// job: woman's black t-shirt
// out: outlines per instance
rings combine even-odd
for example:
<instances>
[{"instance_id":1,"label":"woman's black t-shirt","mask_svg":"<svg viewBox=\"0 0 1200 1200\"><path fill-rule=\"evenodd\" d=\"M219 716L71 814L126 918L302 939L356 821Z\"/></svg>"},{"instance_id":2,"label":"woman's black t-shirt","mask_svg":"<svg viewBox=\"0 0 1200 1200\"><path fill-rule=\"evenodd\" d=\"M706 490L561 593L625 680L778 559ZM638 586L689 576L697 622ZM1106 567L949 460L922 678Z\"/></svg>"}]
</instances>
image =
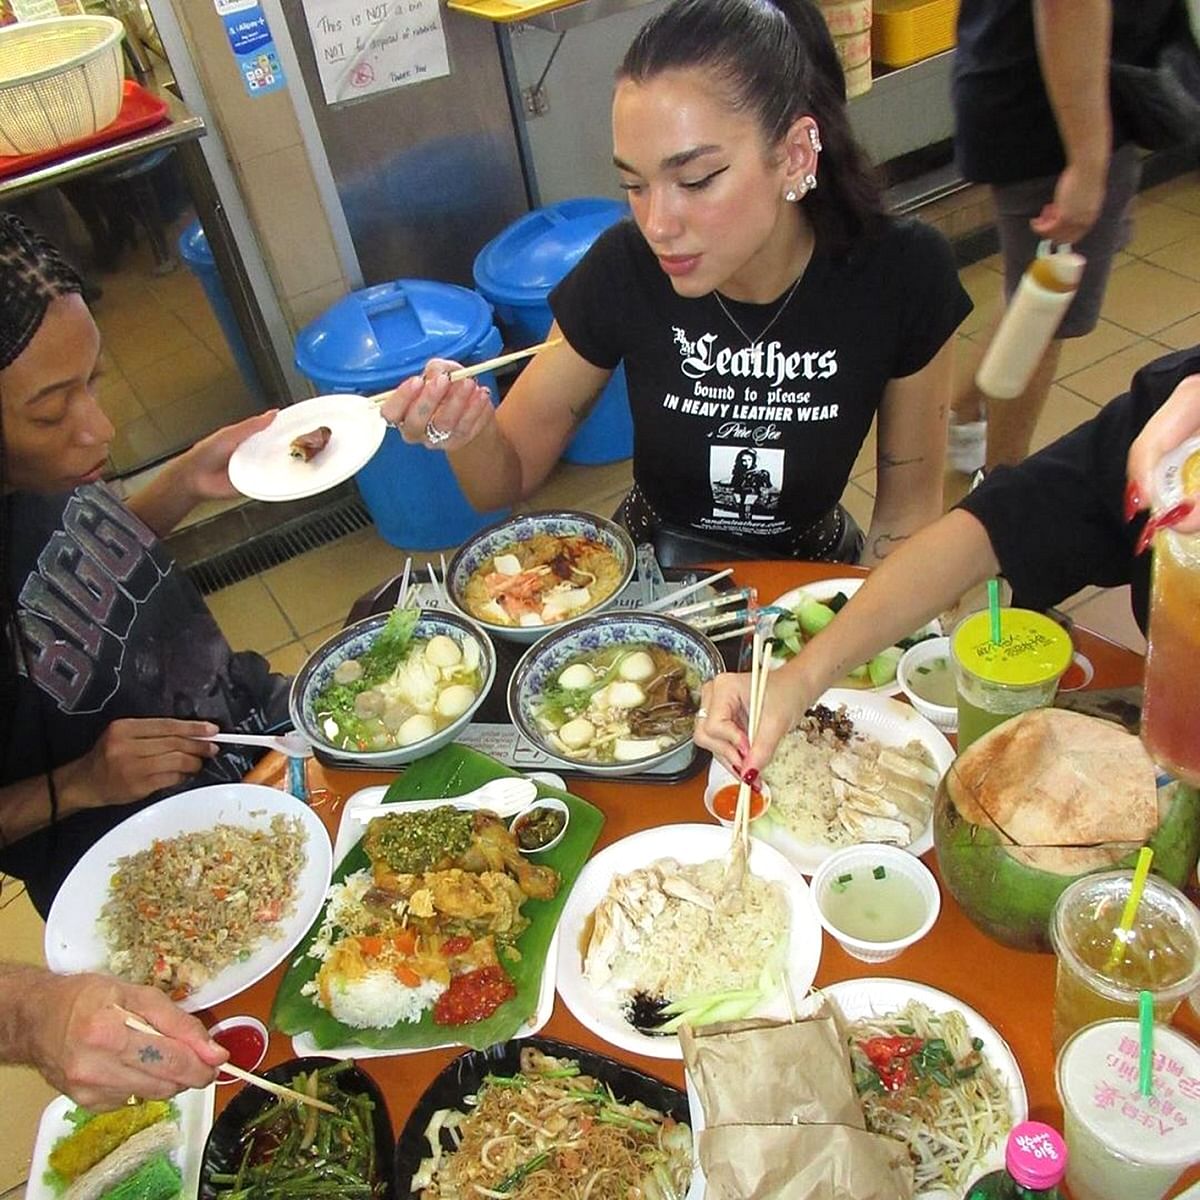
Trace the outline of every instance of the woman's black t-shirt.
<instances>
[{"instance_id":1,"label":"woman's black t-shirt","mask_svg":"<svg viewBox=\"0 0 1200 1200\"><path fill-rule=\"evenodd\" d=\"M634 223L626 220L608 229L549 297L555 318L573 348L589 362L609 370L624 361L634 425L634 477L642 495L662 520L714 537L762 539L764 545L787 543L837 505L889 381L911 375L926 366L972 308L943 235L913 219L886 220L881 231L834 260L818 246L791 299L760 305L723 300L732 320L713 293L694 300L677 295Z\"/></svg>"}]
</instances>

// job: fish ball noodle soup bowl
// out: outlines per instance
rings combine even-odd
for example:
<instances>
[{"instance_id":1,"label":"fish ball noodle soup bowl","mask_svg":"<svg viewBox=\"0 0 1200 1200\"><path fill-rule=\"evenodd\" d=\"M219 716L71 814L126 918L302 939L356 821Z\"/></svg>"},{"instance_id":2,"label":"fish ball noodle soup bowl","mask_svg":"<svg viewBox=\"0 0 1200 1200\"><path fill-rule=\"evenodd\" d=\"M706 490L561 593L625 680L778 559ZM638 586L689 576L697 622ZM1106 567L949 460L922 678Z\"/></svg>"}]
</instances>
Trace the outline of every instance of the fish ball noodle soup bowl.
<instances>
[{"instance_id":1,"label":"fish ball noodle soup bowl","mask_svg":"<svg viewBox=\"0 0 1200 1200\"><path fill-rule=\"evenodd\" d=\"M338 632L314 652L294 679L290 695L290 713L294 726L322 753L334 759L382 769L400 766L430 754L453 741L468 724L493 684L496 670L495 651L488 637L474 622L454 612L408 609L369 617Z\"/></svg>"},{"instance_id":2,"label":"fish ball noodle soup bowl","mask_svg":"<svg viewBox=\"0 0 1200 1200\"><path fill-rule=\"evenodd\" d=\"M724 669L718 649L699 632L672 617L633 612L584 617L546 636L525 653L510 678L507 700L510 717L521 734L542 751L571 769L596 775L617 776L638 773L686 753L689 757L701 685Z\"/></svg>"},{"instance_id":3,"label":"fish ball noodle soup bowl","mask_svg":"<svg viewBox=\"0 0 1200 1200\"><path fill-rule=\"evenodd\" d=\"M528 645L552 630L586 613L594 614L610 606L631 581L637 556L628 533L614 522L585 512L556 511L522 515L491 525L466 542L453 557L446 572L447 591L455 608L482 626L491 636Z\"/></svg>"}]
</instances>

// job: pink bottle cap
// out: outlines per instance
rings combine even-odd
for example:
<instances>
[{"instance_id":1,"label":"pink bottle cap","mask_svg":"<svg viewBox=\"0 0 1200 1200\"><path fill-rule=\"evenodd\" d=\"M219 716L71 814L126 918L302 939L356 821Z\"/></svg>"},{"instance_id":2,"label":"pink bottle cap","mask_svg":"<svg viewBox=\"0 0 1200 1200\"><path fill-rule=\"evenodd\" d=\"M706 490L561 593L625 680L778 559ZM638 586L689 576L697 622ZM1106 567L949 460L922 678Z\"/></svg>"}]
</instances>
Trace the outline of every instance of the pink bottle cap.
<instances>
[{"instance_id":1,"label":"pink bottle cap","mask_svg":"<svg viewBox=\"0 0 1200 1200\"><path fill-rule=\"evenodd\" d=\"M1057 1186L1065 1174L1067 1166L1067 1150L1064 1140L1055 1129L1038 1121L1025 1121L1015 1126L1009 1135L1006 1152L1006 1168L1013 1179L1023 1187L1044 1191Z\"/></svg>"}]
</instances>

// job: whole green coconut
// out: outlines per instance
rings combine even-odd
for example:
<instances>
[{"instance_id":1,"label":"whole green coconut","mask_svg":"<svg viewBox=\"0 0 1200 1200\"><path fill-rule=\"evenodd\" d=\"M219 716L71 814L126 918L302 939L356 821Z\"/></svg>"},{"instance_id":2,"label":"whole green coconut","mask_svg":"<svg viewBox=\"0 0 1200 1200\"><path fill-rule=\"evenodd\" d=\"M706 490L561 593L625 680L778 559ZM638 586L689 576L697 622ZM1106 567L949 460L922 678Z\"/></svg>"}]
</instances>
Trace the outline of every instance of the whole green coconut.
<instances>
[{"instance_id":1,"label":"whole green coconut","mask_svg":"<svg viewBox=\"0 0 1200 1200\"><path fill-rule=\"evenodd\" d=\"M1020 714L976 741L953 764L939 787L934 810L934 839L942 880L971 920L988 935L1015 948L1049 952L1048 922L1058 896L1075 878L1095 872L1134 866L1140 847L1147 844L1154 850L1153 871L1177 886L1183 887L1200 857L1200 794L1176 780L1158 786L1156 768L1138 739L1114 723L1053 707Z\"/></svg>"}]
</instances>

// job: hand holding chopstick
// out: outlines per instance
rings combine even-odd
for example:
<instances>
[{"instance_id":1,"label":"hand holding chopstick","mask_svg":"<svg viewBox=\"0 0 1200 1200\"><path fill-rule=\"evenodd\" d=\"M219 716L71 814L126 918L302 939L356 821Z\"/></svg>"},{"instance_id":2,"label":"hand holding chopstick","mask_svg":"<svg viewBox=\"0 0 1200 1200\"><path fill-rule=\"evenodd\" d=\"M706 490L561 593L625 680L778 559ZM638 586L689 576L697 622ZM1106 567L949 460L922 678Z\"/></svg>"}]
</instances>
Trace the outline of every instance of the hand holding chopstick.
<instances>
[{"instance_id":1,"label":"hand holding chopstick","mask_svg":"<svg viewBox=\"0 0 1200 1200\"><path fill-rule=\"evenodd\" d=\"M284 1099L291 1100L333 1113L337 1112L336 1106L244 1070L227 1062L218 1068L227 1074ZM125 1010L121 1010L125 1025L136 1032L156 1037L163 1036L160 1032L136 1015Z\"/></svg>"}]
</instances>

